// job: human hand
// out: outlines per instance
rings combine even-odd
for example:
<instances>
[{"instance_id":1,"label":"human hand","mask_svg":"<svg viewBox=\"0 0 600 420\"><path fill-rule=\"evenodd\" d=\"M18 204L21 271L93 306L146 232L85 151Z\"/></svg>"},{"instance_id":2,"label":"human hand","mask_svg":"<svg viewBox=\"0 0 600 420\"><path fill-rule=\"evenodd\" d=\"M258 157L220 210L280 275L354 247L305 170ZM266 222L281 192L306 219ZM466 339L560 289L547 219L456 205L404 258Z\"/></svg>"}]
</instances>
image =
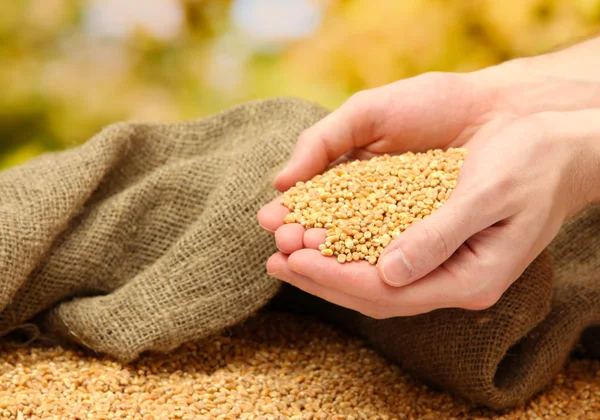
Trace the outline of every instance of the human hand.
<instances>
[{"instance_id":1,"label":"human hand","mask_svg":"<svg viewBox=\"0 0 600 420\"><path fill-rule=\"evenodd\" d=\"M259 212L259 223L274 233L280 252L272 256L267 263L267 272L310 293L375 318L412 315L448 307L483 309L493 305L557 233L564 220L600 196L597 186L600 126L600 85L596 82L571 81L528 72L517 63L510 63L470 74L428 74L357 94L336 111L303 133L288 165L277 178L275 186L282 191L323 171L332 163L345 156L363 158L382 153L392 154L436 148L465 147L470 153L462 168L457 187L448 201L431 215L409 228L388 246L376 268L363 261L340 265L335 259L322 257L317 249L324 240L324 231L317 229L306 230L298 224L283 225L283 220L288 211L275 200Z\"/></svg>"}]
</instances>

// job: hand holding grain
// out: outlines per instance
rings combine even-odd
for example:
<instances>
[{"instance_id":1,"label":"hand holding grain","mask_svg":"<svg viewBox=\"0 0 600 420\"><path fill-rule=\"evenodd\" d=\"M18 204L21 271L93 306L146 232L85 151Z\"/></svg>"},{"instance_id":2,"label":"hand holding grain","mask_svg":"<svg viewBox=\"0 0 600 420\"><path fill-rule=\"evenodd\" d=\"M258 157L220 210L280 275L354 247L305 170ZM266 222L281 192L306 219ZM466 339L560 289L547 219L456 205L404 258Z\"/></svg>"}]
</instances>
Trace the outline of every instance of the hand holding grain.
<instances>
[{"instance_id":1,"label":"hand holding grain","mask_svg":"<svg viewBox=\"0 0 600 420\"><path fill-rule=\"evenodd\" d=\"M284 219L290 212L276 200L259 211L259 221L264 228L273 232L280 251L269 259L266 269L270 274L310 293L375 318L414 315L441 308L454 307L477 310L492 306L557 234L564 220L599 198L600 112L600 83L592 81L576 81L531 73L518 62L509 63L470 74L431 73L356 94L341 107L301 135L292 158L276 180L276 188L283 191L324 171L333 163L345 158L369 158L373 156L459 147L468 151L452 196L445 204L398 235L383 251L375 267L362 260L340 265L335 258L322 257L319 247L326 239L325 229L307 229L299 224L285 224Z\"/></svg>"}]
</instances>

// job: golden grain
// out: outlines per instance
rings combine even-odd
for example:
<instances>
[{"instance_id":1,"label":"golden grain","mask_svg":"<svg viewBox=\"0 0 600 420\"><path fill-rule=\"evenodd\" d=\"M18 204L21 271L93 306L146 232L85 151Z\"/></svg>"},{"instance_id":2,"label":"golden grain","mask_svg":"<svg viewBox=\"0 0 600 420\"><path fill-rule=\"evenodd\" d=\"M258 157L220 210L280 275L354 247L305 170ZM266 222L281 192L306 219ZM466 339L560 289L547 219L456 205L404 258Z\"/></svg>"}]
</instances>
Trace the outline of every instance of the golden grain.
<instances>
[{"instance_id":1,"label":"golden grain","mask_svg":"<svg viewBox=\"0 0 600 420\"><path fill-rule=\"evenodd\" d=\"M80 351L61 348L12 348L0 342L0 419L26 419L183 419L336 419L340 420L359 419L432 419L439 420L462 419L482 420L553 419L597 419L600 411L600 363L596 361L570 361L551 386L523 407L497 414L477 408L448 394L431 390L379 355L369 346L313 319L281 314L264 313L220 336L202 342L185 345L168 356L146 356L132 365L123 365L108 358L86 356Z\"/></svg>"},{"instance_id":2,"label":"golden grain","mask_svg":"<svg viewBox=\"0 0 600 420\"><path fill-rule=\"evenodd\" d=\"M378 156L366 161L349 161L336 166L306 182L300 182L283 194L281 203L292 212L285 217L285 223L299 223L307 228L327 228L327 237L323 248L319 247L323 255L336 257L339 262L366 260L374 265L385 248L407 228L430 215L448 199L455 187L460 169L466 156L466 150L461 148L451 148L446 151L438 149L420 153L407 153L397 156ZM356 248L360 249L359 257L354 257ZM350 253L352 257L346 258Z\"/></svg>"}]
</instances>

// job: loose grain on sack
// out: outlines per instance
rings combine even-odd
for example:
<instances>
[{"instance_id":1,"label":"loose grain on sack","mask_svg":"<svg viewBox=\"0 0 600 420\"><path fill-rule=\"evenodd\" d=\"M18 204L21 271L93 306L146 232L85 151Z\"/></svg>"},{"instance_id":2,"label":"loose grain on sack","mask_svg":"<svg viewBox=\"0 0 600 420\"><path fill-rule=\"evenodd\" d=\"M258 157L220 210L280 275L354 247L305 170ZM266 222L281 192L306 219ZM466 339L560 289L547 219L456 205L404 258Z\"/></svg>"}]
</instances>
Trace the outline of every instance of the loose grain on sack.
<instances>
[{"instance_id":1,"label":"loose grain on sack","mask_svg":"<svg viewBox=\"0 0 600 420\"><path fill-rule=\"evenodd\" d=\"M466 156L466 150L461 148L451 148L446 151L437 149L421 153L407 153L396 156L383 155L364 161L356 160L340 164L306 182L300 182L284 193L281 203L292 212L284 218L286 223L298 223L307 228L327 228L327 239L319 248L324 256L334 257L341 263L363 260L376 264L384 249L402 232L415 223L425 218L440 207L450 196L455 187L460 169Z\"/></svg>"},{"instance_id":2,"label":"loose grain on sack","mask_svg":"<svg viewBox=\"0 0 600 420\"><path fill-rule=\"evenodd\" d=\"M408 375L360 340L346 336L332 327L312 319L282 314L264 313L220 337L186 345L167 356L146 356L128 367L105 357L86 356L80 351L59 348L12 348L0 343L0 419L65 419L176 419L201 420L224 419L260 420L309 419L353 420L405 420L414 419L451 420L596 419L600 408L600 364L596 361L572 361L562 371L551 386L525 406L499 414L477 408L448 394L432 390Z\"/></svg>"}]
</instances>

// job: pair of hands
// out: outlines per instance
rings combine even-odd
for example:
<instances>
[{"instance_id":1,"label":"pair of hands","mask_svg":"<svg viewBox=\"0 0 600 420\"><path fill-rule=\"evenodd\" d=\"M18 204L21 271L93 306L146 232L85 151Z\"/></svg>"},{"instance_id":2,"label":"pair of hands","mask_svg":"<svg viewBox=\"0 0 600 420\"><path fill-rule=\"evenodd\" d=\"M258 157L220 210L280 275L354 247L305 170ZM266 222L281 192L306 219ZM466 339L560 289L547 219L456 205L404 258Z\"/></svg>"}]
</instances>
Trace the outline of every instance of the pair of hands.
<instances>
[{"instance_id":1,"label":"pair of hands","mask_svg":"<svg viewBox=\"0 0 600 420\"><path fill-rule=\"evenodd\" d=\"M597 81L556 76L539 71L534 61L518 60L469 74L430 73L356 94L341 107L302 134L288 164L275 180L276 189L284 191L299 181L306 181L341 159L366 158L382 153L393 154L438 148L465 147L469 154L461 170L457 187L448 201L431 215L407 229L388 246L376 267L364 261L343 264L321 255L317 247L326 239L324 229L304 229L300 224L284 224L284 218L289 211L276 200L261 209L257 217L262 227L274 234L279 251L266 262L269 274L309 293L377 319L420 314L442 308L484 309L492 306L552 240L566 219L600 197L600 85Z\"/></svg>"}]
</instances>

